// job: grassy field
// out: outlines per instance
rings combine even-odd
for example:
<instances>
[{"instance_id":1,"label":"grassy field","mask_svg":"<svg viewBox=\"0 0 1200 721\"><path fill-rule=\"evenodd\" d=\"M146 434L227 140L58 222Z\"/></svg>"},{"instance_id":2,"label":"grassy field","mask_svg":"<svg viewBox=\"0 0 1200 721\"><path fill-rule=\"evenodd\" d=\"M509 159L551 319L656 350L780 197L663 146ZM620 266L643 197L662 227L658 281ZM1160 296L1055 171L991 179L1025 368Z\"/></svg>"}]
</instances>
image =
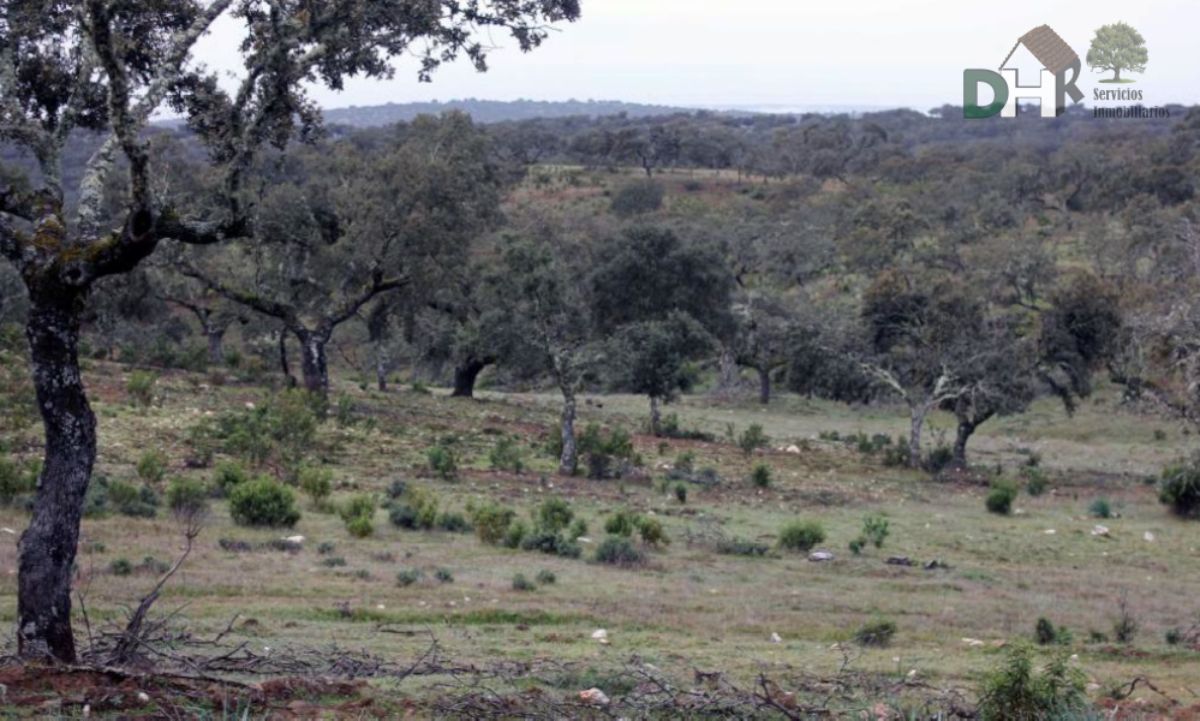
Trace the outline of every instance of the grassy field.
<instances>
[{"instance_id":1,"label":"grassy field","mask_svg":"<svg viewBox=\"0 0 1200 721\"><path fill-rule=\"evenodd\" d=\"M398 478L434 491L449 510L494 499L526 513L547 497L564 497L591 528L581 560L483 545L473 534L400 530L379 510L372 538L352 539L339 516L302 505L303 517L293 531L247 529L232 524L225 501L217 502L190 558L158 602L196 637L212 637L237 618L227 639L263 655L309 649L363 650L404 665L426 653L433 639L446 663L484 668L504 662L567 664L534 680L497 680L506 691L539 686L563 696L609 682L636 657L687 687L697 671L716 672L749 688L757 678L834 677L848 669L869 677L972 694L979 674L998 663L1002 643L1031 636L1039 616L1070 629L1074 638L1063 651L1088 675L1094 698L1141 675L1186 706L1200 691L1200 652L1164 641L1166 631L1200 621L1200 525L1171 518L1146 480L1195 445L1177 424L1124 410L1106 388L1070 419L1052 402L984 426L974 444L974 461L1016 479L1018 467L1036 453L1051 478L1051 489L1039 497L1019 495L1011 517L986 512L983 485L933 481L926 474L888 467L828 434L902 434L907 422L898 408L859 409L784 396L765 406L693 396L669 407L684 427L705 430L721 440L701 442L633 436L646 472L618 482L554 477L555 460L541 450L556 418L555 396L484 393L475 401L404 389L381 394L341 381L334 392L352 402L354 425L323 424L313 451L335 469L335 501L363 491L381 495ZM100 422L99 474L128 481L145 449L164 449L174 474L209 479L212 470L184 468L186 430L206 415L263 401L265 392L251 385L211 384L207 376L171 372L158 382L159 401L147 409L134 408L126 396L127 367L96 363L86 374ZM183 545L178 524L162 511L156 519L115 516L84 520L78 578L93 632L118 621L157 578L143 558L171 561ZM606 517L624 507L662 520L671 542L640 568L617 568L588 561ZM774 551L766 558L719 555L706 540L718 533L774 546L779 528L796 519L821 522L836 560L816 564L803 553ZM27 519L18 509L1 510L0 616L15 620L16 540ZM645 398L602 396L580 402L582 420L635 431L643 426ZM371 686L387 703L451 694L454 680L432 673ZM694 453L696 467L714 467L723 481L715 487L689 486L685 504L659 481L683 452ZM458 481L435 480L426 470L426 449L451 434L462 458ZM487 453L505 434L518 436L529 469L519 474L490 470ZM846 546L873 513L886 514L891 530L883 548L852 555ZM895 637L886 648L859 648L852 639L863 623L882 618L896 623ZM771 446L748 457L724 437L761 423ZM1123 600L1139 628L1131 644L1110 641ZM558 579L529 591L513 590L515 573L531 578L550 570ZM305 537L299 552L274 551L264 544L290 534ZM763 490L747 480L757 462L770 465L774 482ZM1088 514L1093 500L1107 498L1118 517L1099 521ZM224 551L221 539L248 542L254 551ZM422 579L402 587L396 574L418 568ZM128 577L110 570L119 557L136 566ZM948 418L936 418L932 437L952 428ZM888 565L889 556L908 556L916 566ZM1133 697L1159 703L1160 695L1140 689ZM77 615L76 630L87 645L84 620ZM592 639L596 629L606 629L608 644ZM26 448L36 444L37 428L29 429ZM437 580L437 568L449 571L451 582ZM948 568L922 568L935 559Z\"/></svg>"}]
</instances>

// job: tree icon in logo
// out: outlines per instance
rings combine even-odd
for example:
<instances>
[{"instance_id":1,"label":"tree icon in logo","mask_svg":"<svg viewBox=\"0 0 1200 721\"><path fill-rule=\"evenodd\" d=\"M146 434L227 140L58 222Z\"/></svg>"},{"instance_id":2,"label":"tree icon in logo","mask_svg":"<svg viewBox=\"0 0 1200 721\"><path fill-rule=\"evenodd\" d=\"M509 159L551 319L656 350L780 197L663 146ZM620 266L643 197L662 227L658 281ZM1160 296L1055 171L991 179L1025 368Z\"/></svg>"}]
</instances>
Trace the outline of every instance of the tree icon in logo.
<instances>
[{"instance_id":1,"label":"tree icon in logo","mask_svg":"<svg viewBox=\"0 0 1200 721\"><path fill-rule=\"evenodd\" d=\"M1122 71L1143 72L1148 61L1148 54L1143 36L1134 28L1122 21L1098 28L1085 60L1093 70L1110 71L1114 73L1112 78L1100 79L1100 83L1134 83L1134 79L1121 78Z\"/></svg>"}]
</instances>

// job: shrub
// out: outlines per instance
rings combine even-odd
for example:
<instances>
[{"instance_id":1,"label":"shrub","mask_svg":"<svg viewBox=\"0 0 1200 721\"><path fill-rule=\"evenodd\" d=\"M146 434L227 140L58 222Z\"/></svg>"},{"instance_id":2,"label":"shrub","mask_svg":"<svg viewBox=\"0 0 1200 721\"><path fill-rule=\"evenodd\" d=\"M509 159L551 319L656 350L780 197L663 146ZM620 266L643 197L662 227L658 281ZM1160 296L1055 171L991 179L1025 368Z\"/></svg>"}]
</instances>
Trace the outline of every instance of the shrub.
<instances>
[{"instance_id":1,"label":"shrub","mask_svg":"<svg viewBox=\"0 0 1200 721\"><path fill-rule=\"evenodd\" d=\"M376 501L374 497L364 494L360 494L350 498L349 500L343 503L339 509L339 514L343 520L348 523L353 519L365 517L369 518L373 517L376 509Z\"/></svg>"},{"instance_id":2,"label":"shrub","mask_svg":"<svg viewBox=\"0 0 1200 721\"><path fill-rule=\"evenodd\" d=\"M751 556L760 557L768 555L770 551L769 545L764 544L742 539L732 538L722 538L716 542L715 548L716 552L720 554L728 555Z\"/></svg>"},{"instance_id":3,"label":"shrub","mask_svg":"<svg viewBox=\"0 0 1200 721\"><path fill-rule=\"evenodd\" d=\"M169 462L167 456L161 450L153 449L144 452L139 458L136 464L136 471L139 478L143 481L149 483L159 483L165 475Z\"/></svg>"},{"instance_id":4,"label":"shrub","mask_svg":"<svg viewBox=\"0 0 1200 721\"><path fill-rule=\"evenodd\" d=\"M825 540L826 536L823 528L819 523L810 521L796 521L785 526L780 532L778 542L780 547L786 550L807 552Z\"/></svg>"},{"instance_id":5,"label":"shrub","mask_svg":"<svg viewBox=\"0 0 1200 721\"><path fill-rule=\"evenodd\" d=\"M677 500L681 504L686 504L688 495L688 487L683 483L677 483L674 487L674 494Z\"/></svg>"},{"instance_id":6,"label":"shrub","mask_svg":"<svg viewBox=\"0 0 1200 721\"><path fill-rule=\"evenodd\" d=\"M434 572L434 576L437 581L441 583L452 583L454 579L452 572L448 569L439 567Z\"/></svg>"},{"instance_id":7,"label":"shrub","mask_svg":"<svg viewBox=\"0 0 1200 721\"><path fill-rule=\"evenodd\" d=\"M536 577L536 581L540 584L545 585L552 585L556 583L557 579L556 574L548 569L544 569L539 571Z\"/></svg>"},{"instance_id":8,"label":"shrub","mask_svg":"<svg viewBox=\"0 0 1200 721\"><path fill-rule=\"evenodd\" d=\"M1088 707L1085 691L1086 678L1079 670L1070 667L1066 658L1058 656L1039 673L1034 671L1031 648L1023 644L1012 644L1006 650L1002 666L984 676L977 715L983 721L1036 721L1071 717L1082 713Z\"/></svg>"},{"instance_id":9,"label":"shrub","mask_svg":"<svg viewBox=\"0 0 1200 721\"><path fill-rule=\"evenodd\" d=\"M0 503L10 506L19 495L35 490L37 473L27 473L16 461L0 456Z\"/></svg>"},{"instance_id":10,"label":"shrub","mask_svg":"<svg viewBox=\"0 0 1200 721\"><path fill-rule=\"evenodd\" d=\"M207 419L190 427L187 433L186 443L189 451L185 459L186 466L193 468L206 468L211 466L215 453L219 445L216 437L214 424L210 420Z\"/></svg>"},{"instance_id":11,"label":"shrub","mask_svg":"<svg viewBox=\"0 0 1200 721\"><path fill-rule=\"evenodd\" d=\"M340 556L330 556L322 559L320 563L322 566L330 568L336 568L345 567L347 563L345 558Z\"/></svg>"},{"instance_id":12,"label":"shrub","mask_svg":"<svg viewBox=\"0 0 1200 721\"><path fill-rule=\"evenodd\" d=\"M136 407L147 408L152 405L158 378L157 374L151 372L138 370L132 372L126 384L126 390L131 403Z\"/></svg>"},{"instance_id":13,"label":"shrub","mask_svg":"<svg viewBox=\"0 0 1200 721\"><path fill-rule=\"evenodd\" d=\"M208 490L204 483L196 479L182 478L174 478L167 488L166 497L167 505L177 517L195 516L206 511L208 504Z\"/></svg>"},{"instance_id":14,"label":"shrub","mask_svg":"<svg viewBox=\"0 0 1200 721\"><path fill-rule=\"evenodd\" d=\"M522 573L516 573L512 580L512 587L514 590L524 592L536 590L536 585L531 581Z\"/></svg>"},{"instance_id":15,"label":"shrub","mask_svg":"<svg viewBox=\"0 0 1200 721\"><path fill-rule=\"evenodd\" d=\"M1097 498L1089 505L1089 513L1092 517L1100 519L1107 519L1112 518L1113 514L1111 506L1108 500L1104 498Z\"/></svg>"},{"instance_id":16,"label":"shrub","mask_svg":"<svg viewBox=\"0 0 1200 721\"><path fill-rule=\"evenodd\" d=\"M454 512L442 512L437 516L436 527L440 530L452 533L465 533L471 531L471 525L465 516L460 513Z\"/></svg>"},{"instance_id":17,"label":"shrub","mask_svg":"<svg viewBox=\"0 0 1200 721\"><path fill-rule=\"evenodd\" d=\"M890 532L888 520L881 515L874 515L865 517L863 528L863 534L877 549L882 547Z\"/></svg>"},{"instance_id":18,"label":"shrub","mask_svg":"<svg viewBox=\"0 0 1200 721\"><path fill-rule=\"evenodd\" d=\"M910 464L911 452L906 438L900 436L895 444L885 447L882 459L882 464L887 467L906 467Z\"/></svg>"},{"instance_id":19,"label":"shrub","mask_svg":"<svg viewBox=\"0 0 1200 721\"><path fill-rule=\"evenodd\" d=\"M747 457L757 449L766 447L769 443L769 439L765 434L763 428L760 424L751 424L738 438L737 445Z\"/></svg>"},{"instance_id":20,"label":"shrub","mask_svg":"<svg viewBox=\"0 0 1200 721\"><path fill-rule=\"evenodd\" d=\"M1028 494L1035 497L1040 496L1045 493L1049 486L1048 478L1045 472L1040 468L1036 466L1027 466L1021 469L1021 474L1025 480L1025 489Z\"/></svg>"},{"instance_id":21,"label":"shrub","mask_svg":"<svg viewBox=\"0 0 1200 721\"><path fill-rule=\"evenodd\" d=\"M234 522L240 525L275 527L292 527L299 519L301 514L295 507L295 499L292 490L273 480L264 477L238 485L233 491L230 497L230 511Z\"/></svg>"},{"instance_id":22,"label":"shrub","mask_svg":"<svg viewBox=\"0 0 1200 721\"><path fill-rule=\"evenodd\" d=\"M132 562L127 559L122 557L113 560L110 564L109 569L112 574L120 576L127 576L133 573L134 568Z\"/></svg>"},{"instance_id":23,"label":"shrub","mask_svg":"<svg viewBox=\"0 0 1200 721\"><path fill-rule=\"evenodd\" d=\"M517 512L490 502L482 506L467 508L477 536L484 544L497 545L504 540L506 533L516 517Z\"/></svg>"},{"instance_id":24,"label":"shrub","mask_svg":"<svg viewBox=\"0 0 1200 721\"><path fill-rule=\"evenodd\" d=\"M489 453L489 466L494 470L510 471L519 474L524 470L523 454L514 438L506 437L498 440L496 444Z\"/></svg>"},{"instance_id":25,"label":"shrub","mask_svg":"<svg viewBox=\"0 0 1200 721\"><path fill-rule=\"evenodd\" d=\"M1168 468L1163 472L1159 488L1159 496L1161 503L1168 505L1173 513L1184 518L1200 518L1200 454L1196 454L1188 461Z\"/></svg>"},{"instance_id":26,"label":"shrub","mask_svg":"<svg viewBox=\"0 0 1200 721\"><path fill-rule=\"evenodd\" d=\"M954 461L954 457L953 450L946 446L939 445L928 453L925 458L923 464L926 471L932 474L937 474L949 467Z\"/></svg>"},{"instance_id":27,"label":"shrub","mask_svg":"<svg viewBox=\"0 0 1200 721\"><path fill-rule=\"evenodd\" d=\"M274 449L284 470L285 481L294 482L304 459L310 451L315 440L319 417L323 417L322 398L301 389L290 389L273 397L267 407L267 425Z\"/></svg>"},{"instance_id":28,"label":"shrub","mask_svg":"<svg viewBox=\"0 0 1200 721\"><path fill-rule=\"evenodd\" d=\"M435 495L418 487L408 487L403 500L392 502L389 514L389 519L394 526L411 530L432 530L436 525L438 515L439 501Z\"/></svg>"},{"instance_id":29,"label":"shrub","mask_svg":"<svg viewBox=\"0 0 1200 721\"><path fill-rule=\"evenodd\" d=\"M324 541L319 543L316 549L319 555L327 555L332 553L336 548L336 544L329 541Z\"/></svg>"},{"instance_id":30,"label":"shrub","mask_svg":"<svg viewBox=\"0 0 1200 721\"><path fill-rule=\"evenodd\" d=\"M300 488L310 499L314 508L322 508L332 493L332 487L333 473L331 469L323 467L308 465L303 465L298 471L298 480Z\"/></svg>"},{"instance_id":31,"label":"shrub","mask_svg":"<svg viewBox=\"0 0 1200 721\"><path fill-rule=\"evenodd\" d=\"M345 521L345 525L348 532L355 538L366 538L371 536L374 532L373 519L369 516L356 516Z\"/></svg>"},{"instance_id":32,"label":"shrub","mask_svg":"<svg viewBox=\"0 0 1200 721\"><path fill-rule=\"evenodd\" d=\"M386 493L388 499L393 500L399 499L405 495L408 487L407 482L401 479L397 479L392 481L387 488Z\"/></svg>"},{"instance_id":33,"label":"shrub","mask_svg":"<svg viewBox=\"0 0 1200 721\"><path fill-rule=\"evenodd\" d=\"M420 581L424 574L418 569L405 569L397 572L397 579L398 585L405 587L410 586Z\"/></svg>"},{"instance_id":34,"label":"shrub","mask_svg":"<svg viewBox=\"0 0 1200 721\"><path fill-rule=\"evenodd\" d=\"M753 486L762 489L766 489L771 485L772 479L772 473L770 467L765 464L760 463L753 468L750 479Z\"/></svg>"},{"instance_id":35,"label":"shrub","mask_svg":"<svg viewBox=\"0 0 1200 721\"><path fill-rule=\"evenodd\" d=\"M539 506L534 515L534 521L540 529L553 533L557 533L566 529L574 519L574 513L566 501L560 498L552 498L546 500Z\"/></svg>"},{"instance_id":36,"label":"shrub","mask_svg":"<svg viewBox=\"0 0 1200 721\"><path fill-rule=\"evenodd\" d=\"M1122 596L1118 609L1118 615L1113 625L1113 638L1119 643L1126 644L1132 642L1137 634L1140 626L1128 605L1127 598Z\"/></svg>"},{"instance_id":37,"label":"shrub","mask_svg":"<svg viewBox=\"0 0 1200 721\"><path fill-rule=\"evenodd\" d=\"M523 522L518 519L509 524L505 532L502 543L505 547L514 549L521 548L526 538L530 533L528 526Z\"/></svg>"},{"instance_id":38,"label":"shrub","mask_svg":"<svg viewBox=\"0 0 1200 721\"><path fill-rule=\"evenodd\" d=\"M427 455L427 461L430 469L435 476L443 480L454 480L457 476L457 461L454 451L444 444L440 444L428 450Z\"/></svg>"},{"instance_id":39,"label":"shrub","mask_svg":"<svg viewBox=\"0 0 1200 721\"><path fill-rule=\"evenodd\" d=\"M639 517L637 520L637 529L643 543L650 546L657 546L669 544L669 539L666 534L663 525L657 518L649 517Z\"/></svg>"},{"instance_id":40,"label":"shrub","mask_svg":"<svg viewBox=\"0 0 1200 721\"><path fill-rule=\"evenodd\" d=\"M1066 627L1057 627L1048 619L1044 617L1040 617L1035 624L1035 632L1034 636L1036 641L1039 645L1049 645L1053 644L1064 645L1070 644L1073 639L1071 632Z\"/></svg>"},{"instance_id":41,"label":"shrub","mask_svg":"<svg viewBox=\"0 0 1200 721\"><path fill-rule=\"evenodd\" d=\"M644 561L644 555L631 542L628 538L617 536L609 536L598 545L594 553L594 560L599 563L622 566L630 566L639 564Z\"/></svg>"},{"instance_id":42,"label":"shrub","mask_svg":"<svg viewBox=\"0 0 1200 721\"><path fill-rule=\"evenodd\" d=\"M619 511L607 519L604 526L605 532L612 535L624 537L630 537L637 528L640 520L638 515L624 509Z\"/></svg>"},{"instance_id":43,"label":"shrub","mask_svg":"<svg viewBox=\"0 0 1200 721\"><path fill-rule=\"evenodd\" d=\"M133 517L151 518L157 515L157 509L160 504L157 494L149 487L144 485L140 487L118 481L114 481L108 484L106 491L108 501L115 509L120 514Z\"/></svg>"},{"instance_id":44,"label":"shrub","mask_svg":"<svg viewBox=\"0 0 1200 721\"><path fill-rule=\"evenodd\" d=\"M241 464L231 461L219 463L215 471L213 479L213 490L222 497L228 497L236 487L251 479L249 474Z\"/></svg>"},{"instance_id":45,"label":"shrub","mask_svg":"<svg viewBox=\"0 0 1200 721\"><path fill-rule=\"evenodd\" d=\"M1004 481L997 481L993 485L986 498L985 503L987 510L992 513L1000 515L1007 515L1011 513L1012 505L1018 494L1017 485Z\"/></svg>"},{"instance_id":46,"label":"shrub","mask_svg":"<svg viewBox=\"0 0 1200 721\"><path fill-rule=\"evenodd\" d=\"M884 619L875 619L860 627L855 633L854 638L855 642L864 647L885 647L889 645L896 631L896 624L890 620Z\"/></svg>"},{"instance_id":47,"label":"shrub","mask_svg":"<svg viewBox=\"0 0 1200 721\"><path fill-rule=\"evenodd\" d=\"M577 540L587 535L588 531L588 524L581 518L576 518L572 523L567 532L567 537L573 541Z\"/></svg>"},{"instance_id":48,"label":"shrub","mask_svg":"<svg viewBox=\"0 0 1200 721\"><path fill-rule=\"evenodd\" d=\"M685 451L677 456L673 465L674 469L684 472L689 473L694 470L695 460L695 453L691 451Z\"/></svg>"},{"instance_id":49,"label":"shrub","mask_svg":"<svg viewBox=\"0 0 1200 721\"><path fill-rule=\"evenodd\" d=\"M662 208L665 192L661 184L651 179L639 179L623 184L614 194L611 201L611 212L619 217L626 218L641 214L654 212Z\"/></svg>"},{"instance_id":50,"label":"shrub","mask_svg":"<svg viewBox=\"0 0 1200 721\"><path fill-rule=\"evenodd\" d=\"M578 558L582 551L578 544L565 538L560 534L547 531L543 529L535 529L531 531L523 531L519 546L522 550L531 551L539 551L543 553L558 555L571 558Z\"/></svg>"}]
</instances>

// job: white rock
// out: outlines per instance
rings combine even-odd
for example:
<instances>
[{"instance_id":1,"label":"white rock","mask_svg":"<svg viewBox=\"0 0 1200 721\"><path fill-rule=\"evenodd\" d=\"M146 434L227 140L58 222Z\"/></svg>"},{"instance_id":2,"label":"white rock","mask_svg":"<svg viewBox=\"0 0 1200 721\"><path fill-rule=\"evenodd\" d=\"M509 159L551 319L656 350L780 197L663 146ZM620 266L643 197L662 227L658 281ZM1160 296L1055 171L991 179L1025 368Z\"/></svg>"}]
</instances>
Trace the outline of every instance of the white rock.
<instances>
[{"instance_id":1,"label":"white rock","mask_svg":"<svg viewBox=\"0 0 1200 721\"><path fill-rule=\"evenodd\" d=\"M1108 537L1110 534L1109 528L1103 525L1095 525L1091 532L1091 535L1096 536Z\"/></svg>"},{"instance_id":2,"label":"white rock","mask_svg":"<svg viewBox=\"0 0 1200 721\"><path fill-rule=\"evenodd\" d=\"M598 629L593 632L591 639L599 641L603 642L608 640L608 632L604 629Z\"/></svg>"},{"instance_id":3,"label":"white rock","mask_svg":"<svg viewBox=\"0 0 1200 721\"><path fill-rule=\"evenodd\" d=\"M815 551L809 554L808 559L813 562L825 562L834 560L834 555L830 552L821 550L819 551Z\"/></svg>"},{"instance_id":4,"label":"white rock","mask_svg":"<svg viewBox=\"0 0 1200 721\"><path fill-rule=\"evenodd\" d=\"M1 530L5 533L12 535L16 534L15 530L12 529L7 527L3 527L5 528L0 529Z\"/></svg>"},{"instance_id":5,"label":"white rock","mask_svg":"<svg viewBox=\"0 0 1200 721\"><path fill-rule=\"evenodd\" d=\"M782 638L778 633L774 632L771 635L771 642L777 644L782 643Z\"/></svg>"},{"instance_id":6,"label":"white rock","mask_svg":"<svg viewBox=\"0 0 1200 721\"><path fill-rule=\"evenodd\" d=\"M592 705L599 706L606 706L611 702L606 694L598 688L592 688L579 693L579 698L581 702Z\"/></svg>"},{"instance_id":7,"label":"white rock","mask_svg":"<svg viewBox=\"0 0 1200 721\"><path fill-rule=\"evenodd\" d=\"M798 446L794 445L790 445L786 448L786 452L790 454L800 454L801 450Z\"/></svg>"},{"instance_id":8,"label":"white rock","mask_svg":"<svg viewBox=\"0 0 1200 721\"><path fill-rule=\"evenodd\" d=\"M282 539L283 541L296 544L301 544L305 541L305 537L301 535L293 535L295 536L283 537Z\"/></svg>"},{"instance_id":9,"label":"white rock","mask_svg":"<svg viewBox=\"0 0 1200 721\"><path fill-rule=\"evenodd\" d=\"M1043 532L1047 535L1054 535L1056 534L1056 530L1054 529L1047 529Z\"/></svg>"},{"instance_id":10,"label":"white rock","mask_svg":"<svg viewBox=\"0 0 1200 721\"><path fill-rule=\"evenodd\" d=\"M1147 542L1155 542L1155 534L1150 531L1146 531L1143 536L1144 540Z\"/></svg>"},{"instance_id":11,"label":"white rock","mask_svg":"<svg viewBox=\"0 0 1200 721\"><path fill-rule=\"evenodd\" d=\"M385 610L385 605L381 603L376 605L377 610Z\"/></svg>"},{"instance_id":12,"label":"white rock","mask_svg":"<svg viewBox=\"0 0 1200 721\"><path fill-rule=\"evenodd\" d=\"M149 695L144 692L139 691L137 694L137 698L139 702L144 704L150 701Z\"/></svg>"},{"instance_id":13,"label":"white rock","mask_svg":"<svg viewBox=\"0 0 1200 721\"><path fill-rule=\"evenodd\" d=\"M984 641L977 639L964 637L960 640L964 643L969 646L973 647L984 646Z\"/></svg>"}]
</instances>

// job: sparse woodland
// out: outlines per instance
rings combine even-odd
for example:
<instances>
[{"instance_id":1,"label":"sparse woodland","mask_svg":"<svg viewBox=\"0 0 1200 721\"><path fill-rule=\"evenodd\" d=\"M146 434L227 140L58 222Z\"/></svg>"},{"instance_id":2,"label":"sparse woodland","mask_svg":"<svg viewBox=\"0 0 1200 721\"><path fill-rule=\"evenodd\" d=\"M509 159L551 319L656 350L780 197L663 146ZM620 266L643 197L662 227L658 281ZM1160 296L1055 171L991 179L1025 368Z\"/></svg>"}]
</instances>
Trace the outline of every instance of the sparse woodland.
<instances>
[{"instance_id":1,"label":"sparse woodland","mask_svg":"<svg viewBox=\"0 0 1200 721\"><path fill-rule=\"evenodd\" d=\"M396 56L417 54L423 79L454 58L486 67L479 31L504 32L529 51L580 13L574 0L411 3L166 2L148 5L88 2L5 2L0 10L0 385L0 554L6 703L21 712L169 718L330 714L337 717L562 718L566 717L1149 718L1195 713L1200 663L1200 454L1200 294L1200 110L1173 106L1170 120L1099 120L1078 109L1057 119L963 120L957 107L843 116L644 112L533 117L449 112L382 126L352 116L327 124L303 88L387 75ZM232 90L189 59L193 43L223 14L246 25L245 71ZM165 109L181 122L152 123Z\"/></svg>"}]
</instances>

